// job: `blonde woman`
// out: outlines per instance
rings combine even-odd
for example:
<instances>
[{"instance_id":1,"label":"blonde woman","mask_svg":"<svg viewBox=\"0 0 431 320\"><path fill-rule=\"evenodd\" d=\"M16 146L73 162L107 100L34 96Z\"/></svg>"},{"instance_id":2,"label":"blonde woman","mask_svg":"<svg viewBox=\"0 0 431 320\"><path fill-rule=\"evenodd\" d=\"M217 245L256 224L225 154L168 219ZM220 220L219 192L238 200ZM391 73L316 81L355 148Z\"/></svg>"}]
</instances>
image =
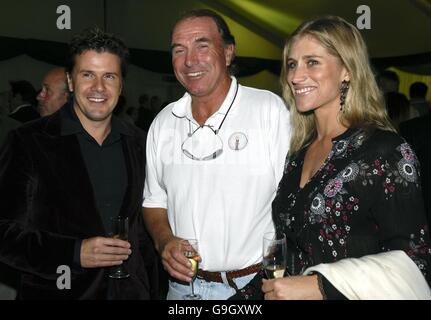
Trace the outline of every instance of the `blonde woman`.
<instances>
[{"instance_id":1,"label":"blonde woman","mask_svg":"<svg viewBox=\"0 0 431 320\"><path fill-rule=\"evenodd\" d=\"M387 116L384 104L370 67L365 43L357 29L339 17L325 17L302 24L286 42L283 57L282 81L284 97L290 106L292 138L283 176L273 206L273 219L278 233L285 233L288 241L288 268L284 278L268 280L256 278L234 298L254 298L258 290L268 299L430 299L430 258L429 237L421 194L419 166L415 155L408 144L396 133Z\"/></svg>"}]
</instances>

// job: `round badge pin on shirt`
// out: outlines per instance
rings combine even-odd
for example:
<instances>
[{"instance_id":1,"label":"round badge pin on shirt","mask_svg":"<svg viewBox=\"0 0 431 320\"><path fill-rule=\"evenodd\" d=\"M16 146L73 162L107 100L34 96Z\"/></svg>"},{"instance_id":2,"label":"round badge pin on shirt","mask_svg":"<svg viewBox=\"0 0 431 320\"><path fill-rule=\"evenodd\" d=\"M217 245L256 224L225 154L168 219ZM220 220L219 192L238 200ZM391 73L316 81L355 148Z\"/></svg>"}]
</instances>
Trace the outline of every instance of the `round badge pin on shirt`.
<instances>
[{"instance_id":1,"label":"round badge pin on shirt","mask_svg":"<svg viewBox=\"0 0 431 320\"><path fill-rule=\"evenodd\" d=\"M235 132L229 137L228 144L231 150L238 151L244 149L248 143L248 141L247 137L244 133L240 132Z\"/></svg>"}]
</instances>

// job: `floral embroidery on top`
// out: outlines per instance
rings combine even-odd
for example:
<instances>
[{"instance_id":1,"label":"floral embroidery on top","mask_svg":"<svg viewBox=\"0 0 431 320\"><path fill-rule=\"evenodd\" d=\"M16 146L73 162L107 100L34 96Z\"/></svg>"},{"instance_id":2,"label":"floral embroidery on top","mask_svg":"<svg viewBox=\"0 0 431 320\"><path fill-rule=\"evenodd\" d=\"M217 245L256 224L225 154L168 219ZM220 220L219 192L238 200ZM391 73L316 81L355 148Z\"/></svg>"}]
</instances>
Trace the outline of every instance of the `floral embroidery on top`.
<instances>
[{"instance_id":1,"label":"floral embroidery on top","mask_svg":"<svg viewBox=\"0 0 431 320\"><path fill-rule=\"evenodd\" d=\"M416 182L417 180L418 179L416 170L414 166L410 163L404 159L401 159L398 163L398 169L400 176L409 182Z\"/></svg>"},{"instance_id":2,"label":"floral embroidery on top","mask_svg":"<svg viewBox=\"0 0 431 320\"><path fill-rule=\"evenodd\" d=\"M334 147L334 151L336 156L342 156L346 150L348 145L348 141L344 140L341 140L337 142Z\"/></svg>"},{"instance_id":3,"label":"floral embroidery on top","mask_svg":"<svg viewBox=\"0 0 431 320\"><path fill-rule=\"evenodd\" d=\"M342 188L343 186L343 182L341 179L337 178L330 180L324 190L324 195L327 197L331 198L335 196Z\"/></svg>"},{"instance_id":4,"label":"floral embroidery on top","mask_svg":"<svg viewBox=\"0 0 431 320\"><path fill-rule=\"evenodd\" d=\"M408 162L412 164L416 163L417 161L416 157L414 153L408 143L404 143L400 145L399 149L404 159Z\"/></svg>"},{"instance_id":5,"label":"floral embroidery on top","mask_svg":"<svg viewBox=\"0 0 431 320\"><path fill-rule=\"evenodd\" d=\"M341 139L333 141L333 147L321 169L314 175L303 189L298 188L295 181L299 184L306 149L286 162L285 173L279 187L273 206L276 210L273 215L276 226L284 226L286 233L305 253L299 257L313 255L314 263L327 263L358 254L354 248L361 248L362 243L353 243L350 237L359 235L370 244L362 244L374 253L388 248L405 250L426 276L431 254L428 242L428 228L404 233L406 240L394 240L403 234L400 230L407 227L408 223L399 226L394 234L387 234L390 230L379 228L382 224L392 225L395 216L401 216L400 221L407 220L396 201L403 201L408 193L414 213L409 214L408 221L412 221L418 212L417 220L422 222L420 198L419 173L417 169L418 162L414 153L408 144L394 134L376 130L377 135L370 134L358 129L351 129ZM307 264L304 260L298 264ZM402 247L399 243L406 243ZM361 255L367 254L361 251Z\"/></svg>"},{"instance_id":6,"label":"floral embroidery on top","mask_svg":"<svg viewBox=\"0 0 431 320\"><path fill-rule=\"evenodd\" d=\"M322 167L301 190L299 186L306 149L286 160L285 170L272 205L274 222L277 232L284 232L290 245L296 245L295 258L288 263L290 268L297 270L293 274L299 274L309 266L321 263L330 263L345 258L362 256L390 250L403 250L413 260L430 284L431 282L429 268L431 257L429 230L426 224L419 181L418 161L410 146L396 134L377 130L367 133L360 129L350 129L337 140L333 139L333 147ZM261 271L255 280L239 292L244 298L262 296L261 279L265 275Z\"/></svg>"},{"instance_id":7,"label":"floral embroidery on top","mask_svg":"<svg viewBox=\"0 0 431 320\"><path fill-rule=\"evenodd\" d=\"M398 169L400 176L408 182L412 182L416 183L418 179L418 174L415 166L418 162L416 157L414 153L410 147L407 143L403 143L396 149L401 152L403 158L398 162Z\"/></svg>"},{"instance_id":8,"label":"floral embroidery on top","mask_svg":"<svg viewBox=\"0 0 431 320\"><path fill-rule=\"evenodd\" d=\"M427 264L427 260L421 257L431 254L431 249L425 241L424 236L428 228L425 224L420 230L420 234L418 237L414 234L410 235L409 249L406 254L413 260L421 271L423 271ZM415 240L419 238L418 242Z\"/></svg>"},{"instance_id":9,"label":"floral embroidery on top","mask_svg":"<svg viewBox=\"0 0 431 320\"><path fill-rule=\"evenodd\" d=\"M312 201L310 209L314 215L320 215L324 214L325 210L325 202L323 197L319 192Z\"/></svg>"},{"instance_id":10,"label":"floral embroidery on top","mask_svg":"<svg viewBox=\"0 0 431 320\"><path fill-rule=\"evenodd\" d=\"M359 172L359 166L355 163L350 163L338 176L338 178L342 180L344 182L348 182L354 180L357 176Z\"/></svg>"}]
</instances>

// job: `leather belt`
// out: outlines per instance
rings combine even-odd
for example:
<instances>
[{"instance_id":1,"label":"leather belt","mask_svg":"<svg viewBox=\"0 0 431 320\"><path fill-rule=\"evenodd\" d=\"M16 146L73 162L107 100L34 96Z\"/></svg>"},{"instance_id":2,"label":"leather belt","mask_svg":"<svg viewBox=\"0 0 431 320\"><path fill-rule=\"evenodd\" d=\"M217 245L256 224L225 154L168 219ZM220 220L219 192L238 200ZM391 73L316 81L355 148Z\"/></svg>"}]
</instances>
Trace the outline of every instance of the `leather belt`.
<instances>
[{"instance_id":1,"label":"leather belt","mask_svg":"<svg viewBox=\"0 0 431 320\"><path fill-rule=\"evenodd\" d=\"M233 289L238 290L238 289L233 279L249 275L257 272L261 270L263 264L259 263L250 266L243 269L231 271L221 272L214 272L206 271L199 269L197 275L198 278L204 280L208 282L213 282L224 283L222 273L225 273L226 279L230 287L235 288Z\"/></svg>"}]
</instances>

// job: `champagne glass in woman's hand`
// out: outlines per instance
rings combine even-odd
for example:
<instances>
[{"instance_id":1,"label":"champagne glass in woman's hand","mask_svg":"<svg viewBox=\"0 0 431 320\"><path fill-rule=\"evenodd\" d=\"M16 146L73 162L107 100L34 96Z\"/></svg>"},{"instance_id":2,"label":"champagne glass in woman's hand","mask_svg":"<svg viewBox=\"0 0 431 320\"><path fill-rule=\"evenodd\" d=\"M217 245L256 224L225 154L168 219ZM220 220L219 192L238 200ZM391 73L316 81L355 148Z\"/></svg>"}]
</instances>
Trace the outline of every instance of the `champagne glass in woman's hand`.
<instances>
[{"instance_id":1,"label":"champagne glass in woman's hand","mask_svg":"<svg viewBox=\"0 0 431 320\"><path fill-rule=\"evenodd\" d=\"M199 263L201 259L199 253L198 241L195 239L189 239L185 240L180 240L180 250L189 261L190 261L193 274L192 280L190 283L191 293L183 296L183 300L201 300L201 296L194 293L194 285L193 283L197 275Z\"/></svg>"},{"instance_id":2,"label":"champagne glass in woman's hand","mask_svg":"<svg viewBox=\"0 0 431 320\"><path fill-rule=\"evenodd\" d=\"M284 234L279 236L274 232L268 232L264 234L263 241L263 266L268 279L281 278L283 277L285 272L287 263L286 260L286 238Z\"/></svg>"},{"instance_id":3,"label":"champagne glass in woman's hand","mask_svg":"<svg viewBox=\"0 0 431 320\"><path fill-rule=\"evenodd\" d=\"M117 216L119 217L114 217L110 219L111 224L111 228L110 237L127 241L128 240L129 222L127 217ZM111 268L109 275L110 278L120 279L129 277L129 273L125 269L123 264Z\"/></svg>"}]
</instances>

